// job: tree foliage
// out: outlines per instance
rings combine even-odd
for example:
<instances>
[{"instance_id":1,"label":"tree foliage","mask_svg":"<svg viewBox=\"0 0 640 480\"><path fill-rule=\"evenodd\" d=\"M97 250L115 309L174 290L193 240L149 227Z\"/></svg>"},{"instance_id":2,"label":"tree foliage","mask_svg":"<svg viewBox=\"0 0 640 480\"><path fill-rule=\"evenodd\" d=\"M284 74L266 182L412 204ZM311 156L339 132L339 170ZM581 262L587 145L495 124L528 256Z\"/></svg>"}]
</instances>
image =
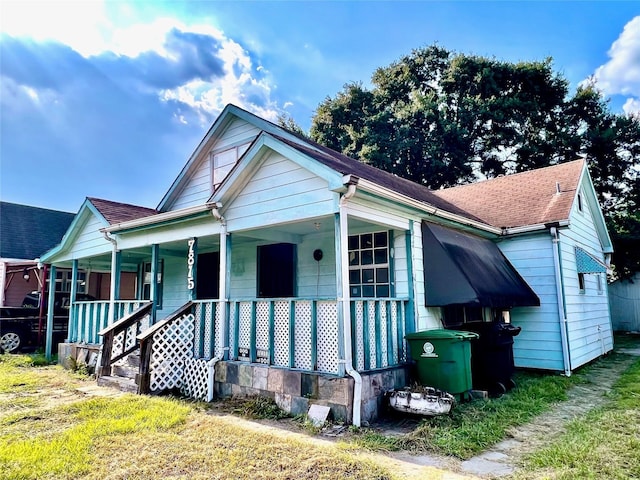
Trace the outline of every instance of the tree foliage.
<instances>
[{"instance_id":1,"label":"tree foliage","mask_svg":"<svg viewBox=\"0 0 640 480\"><path fill-rule=\"evenodd\" d=\"M377 68L372 77L370 89L359 83L349 83L333 97L327 97L319 106L313 119L310 134L315 141L382 169L435 189L555 164L586 156L603 211L616 240L640 229L640 219L636 213L640 205L640 117L612 113L606 100L593 82L581 86L570 96L568 81L553 69L552 60L514 63L478 56L455 53L436 45L417 49L386 67ZM640 244L635 254L613 257L621 274L640 267Z\"/></svg>"}]
</instances>

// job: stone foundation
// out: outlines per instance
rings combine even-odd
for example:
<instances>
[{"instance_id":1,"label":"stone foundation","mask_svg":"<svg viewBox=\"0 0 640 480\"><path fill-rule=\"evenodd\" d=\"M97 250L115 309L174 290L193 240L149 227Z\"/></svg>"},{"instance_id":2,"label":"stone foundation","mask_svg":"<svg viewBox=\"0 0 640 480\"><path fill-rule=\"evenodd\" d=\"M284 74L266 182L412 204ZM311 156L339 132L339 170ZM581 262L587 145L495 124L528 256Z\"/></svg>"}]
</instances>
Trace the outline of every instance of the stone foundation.
<instances>
[{"instance_id":1,"label":"stone foundation","mask_svg":"<svg viewBox=\"0 0 640 480\"><path fill-rule=\"evenodd\" d=\"M215 394L222 398L236 396L264 396L274 399L280 408L293 415L306 414L311 404L330 407L332 420L341 422L352 423L354 380L351 376L340 377L333 375L299 371L233 361L219 361L215 368ZM370 422L378 417L385 405L384 391L405 387L408 380L407 367L398 367L362 374L361 421Z\"/></svg>"}]
</instances>

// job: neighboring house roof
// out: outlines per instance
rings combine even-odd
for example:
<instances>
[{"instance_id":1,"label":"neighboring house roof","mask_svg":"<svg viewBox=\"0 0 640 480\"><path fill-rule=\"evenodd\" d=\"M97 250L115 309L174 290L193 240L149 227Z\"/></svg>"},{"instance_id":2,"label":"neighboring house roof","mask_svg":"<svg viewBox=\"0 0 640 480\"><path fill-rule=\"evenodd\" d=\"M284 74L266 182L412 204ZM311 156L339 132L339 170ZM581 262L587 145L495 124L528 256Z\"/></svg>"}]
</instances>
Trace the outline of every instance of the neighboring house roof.
<instances>
[{"instance_id":1,"label":"neighboring house roof","mask_svg":"<svg viewBox=\"0 0 640 480\"><path fill-rule=\"evenodd\" d=\"M478 182L466 185L439 190L432 192L438 197L454 204L490 225L499 228L509 228L550 223L569 219L570 212L579 186L585 164L585 160L581 159L552 166Z\"/></svg>"},{"instance_id":2,"label":"neighboring house roof","mask_svg":"<svg viewBox=\"0 0 640 480\"><path fill-rule=\"evenodd\" d=\"M58 243L61 239L74 218L74 214L61 211L6 202L0 202L0 257L16 259L35 259Z\"/></svg>"},{"instance_id":3,"label":"neighboring house roof","mask_svg":"<svg viewBox=\"0 0 640 480\"><path fill-rule=\"evenodd\" d=\"M154 215L159 213L157 210L145 207L122 203L96 198L88 197L87 199L98 211L105 219L111 225Z\"/></svg>"}]
</instances>

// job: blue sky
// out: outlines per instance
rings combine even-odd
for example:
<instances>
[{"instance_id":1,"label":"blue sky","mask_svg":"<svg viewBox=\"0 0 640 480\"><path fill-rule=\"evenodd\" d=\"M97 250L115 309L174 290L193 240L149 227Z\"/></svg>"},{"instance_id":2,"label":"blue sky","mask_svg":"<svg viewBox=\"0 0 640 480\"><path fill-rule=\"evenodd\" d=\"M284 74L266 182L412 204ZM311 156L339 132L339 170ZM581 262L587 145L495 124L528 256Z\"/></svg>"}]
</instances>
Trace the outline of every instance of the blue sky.
<instances>
[{"instance_id":1,"label":"blue sky","mask_svg":"<svg viewBox=\"0 0 640 480\"><path fill-rule=\"evenodd\" d=\"M447 49L512 61L542 60L552 56L555 70L567 77L573 87L593 75L617 112L640 112L640 2L581 2L341 1L217 1L129 2L1 0L0 5L0 200L76 212L87 195L154 208L225 104L232 103L272 120L285 111L307 130L318 103L340 91L346 82L360 81L367 85L375 68L385 66L416 48L436 42Z\"/></svg>"}]
</instances>

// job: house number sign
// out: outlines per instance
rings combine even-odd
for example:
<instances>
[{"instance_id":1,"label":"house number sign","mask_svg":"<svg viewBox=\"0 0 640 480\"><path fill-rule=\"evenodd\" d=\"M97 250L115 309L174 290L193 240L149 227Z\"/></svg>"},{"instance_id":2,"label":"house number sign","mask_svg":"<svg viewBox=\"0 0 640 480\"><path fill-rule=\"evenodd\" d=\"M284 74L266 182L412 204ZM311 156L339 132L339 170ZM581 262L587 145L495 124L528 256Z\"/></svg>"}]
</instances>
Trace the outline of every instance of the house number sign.
<instances>
[{"instance_id":1,"label":"house number sign","mask_svg":"<svg viewBox=\"0 0 640 480\"><path fill-rule=\"evenodd\" d=\"M188 246L187 267L188 271L187 276L187 284L188 290L193 290L195 287L194 271L195 261L195 251L197 239L193 238L188 240Z\"/></svg>"}]
</instances>

